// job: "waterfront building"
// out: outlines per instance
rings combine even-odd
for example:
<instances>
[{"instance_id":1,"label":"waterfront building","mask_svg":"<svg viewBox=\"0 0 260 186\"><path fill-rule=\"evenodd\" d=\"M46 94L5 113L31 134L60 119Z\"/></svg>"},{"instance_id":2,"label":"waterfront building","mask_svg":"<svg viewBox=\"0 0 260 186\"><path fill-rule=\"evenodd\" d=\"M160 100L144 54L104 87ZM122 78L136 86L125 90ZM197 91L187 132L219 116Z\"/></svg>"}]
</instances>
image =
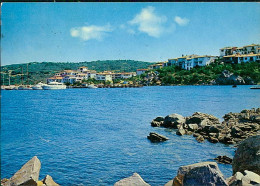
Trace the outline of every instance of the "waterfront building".
<instances>
[{"instance_id":1,"label":"waterfront building","mask_svg":"<svg viewBox=\"0 0 260 186\"><path fill-rule=\"evenodd\" d=\"M109 81L113 82L112 81L112 73L110 72L100 72L102 73L97 73L96 76L96 80Z\"/></svg>"}]
</instances>

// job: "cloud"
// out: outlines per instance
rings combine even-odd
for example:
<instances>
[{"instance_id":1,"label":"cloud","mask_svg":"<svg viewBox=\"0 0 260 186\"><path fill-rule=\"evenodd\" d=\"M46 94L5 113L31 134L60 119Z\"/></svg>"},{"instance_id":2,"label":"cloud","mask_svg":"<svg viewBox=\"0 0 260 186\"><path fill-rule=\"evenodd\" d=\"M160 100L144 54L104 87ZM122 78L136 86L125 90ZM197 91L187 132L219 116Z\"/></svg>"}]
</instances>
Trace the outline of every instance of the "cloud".
<instances>
[{"instance_id":1,"label":"cloud","mask_svg":"<svg viewBox=\"0 0 260 186\"><path fill-rule=\"evenodd\" d=\"M162 15L161 16L154 13L155 8L151 6L149 6L147 7L142 9L140 13L135 16L132 20L127 23L133 26L133 25L137 25L138 26L138 30L141 32L147 33L149 36L159 38L163 32L165 32L165 27L162 25L167 21L167 17Z\"/></svg>"},{"instance_id":2,"label":"cloud","mask_svg":"<svg viewBox=\"0 0 260 186\"><path fill-rule=\"evenodd\" d=\"M174 20L177 24L181 26L185 26L189 23L189 19L185 18L182 18L178 16L175 16Z\"/></svg>"},{"instance_id":3,"label":"cloud","mask_svg":"<svg viewBox=\"0 0 260 186\"><path fill-rule=\"evenodd\" d=\"M106 24L108 25L102 26L91 25L89 26L77 27L71 28L70 33L72 37L77 37L85 41L92 40L90 39L95 39L101 41L105 35L109 32L112 32L112 28L111 28L110 24Z\"/></svg>"}]
</instances>

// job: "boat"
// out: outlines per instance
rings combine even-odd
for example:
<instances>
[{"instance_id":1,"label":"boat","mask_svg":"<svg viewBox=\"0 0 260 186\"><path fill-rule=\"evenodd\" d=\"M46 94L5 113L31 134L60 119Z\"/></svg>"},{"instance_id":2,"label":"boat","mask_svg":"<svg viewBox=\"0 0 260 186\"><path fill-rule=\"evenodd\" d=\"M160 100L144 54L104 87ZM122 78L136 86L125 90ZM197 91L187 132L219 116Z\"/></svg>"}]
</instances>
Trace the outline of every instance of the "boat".
<instances>
[{"instance_id":1,"label":"boat","mask_svg":"<svg viewBox=\"0 0 260 186\"><path fill-rule=\"evenodd\" d=\"M37 84L32 87L33 90L43 90L42 86L48 85L46 84L45 84L41 82Z\"/></svg>"},{"instance_id":2,"label":"boat","mask_svg":"<svg viewBox=\"0 0 260 186\"><path fill-rule=\"evenodd\" d=\"M50 82L49 84L45 85L44 85L41 87L45 90L49 90L62 89L66 89L66 85L62 84L64 83L56 82Z\"/></svg>"},{"instance_id":3,"label":"boat","mask_svg":"<svg viewBox=\"0 0 260 186\"><path fill-rule=\"evenodd\" d=\"M91 89L95 88L99 88L93 84L91 84L86 87L88 88L93 88Z\"/></svg>"},{"instance_id":4,"label":"boat","mask_svg":"<svg viewBox=\"0 0 260 186\"><path fill-rule=\"evenodd\" d=\"M236 85L231 86L234 88L235 88L238 86Z\"/></svg>"},{"instance_id":5,"label":"boat","mask_svg":"<svg viewBox=\"0 0 260 186\"><path fill-rule=\"evenodd\" d=\"M17 89L18 90L31 90L33 89L29 86L20 85Z\"/></svg>"},{"instance_id":6,"label":"boat","mask_svg":"<svg viewBox=\"0 0 260 186\"><path fill-rule=\"evenodd\" d=\"M250 89L260 89L260 86L252 86L254 87L250 87Z\"/></svg>"}]
</instances>

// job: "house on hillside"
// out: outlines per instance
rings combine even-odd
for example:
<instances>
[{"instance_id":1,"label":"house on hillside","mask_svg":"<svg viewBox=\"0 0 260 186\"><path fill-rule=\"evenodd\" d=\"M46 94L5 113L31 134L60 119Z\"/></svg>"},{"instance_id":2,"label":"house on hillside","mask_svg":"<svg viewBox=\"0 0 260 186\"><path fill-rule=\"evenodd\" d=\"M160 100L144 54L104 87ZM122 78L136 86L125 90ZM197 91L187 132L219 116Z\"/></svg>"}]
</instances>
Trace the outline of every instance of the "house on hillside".
<instances>
[{"instance_id":1,"label":"house on hillside","mask_svg":"<svg viewBox=\"0 0 260 186\"><path fill-rule=\"evenodd\" d=\"M151 69L159 69L163 67L163 63L165 62L160 62L149 66L148 68Z\"/></svg>"},{"instance_id":2,"label":"house on hillside","mask_svg":"<svg viewBox=\"0 0 260 186\"><path fill-rule=\"evenodd\" d=\"M210 64L214 62L216 58L215 56L209 56L205 55L203 56L197 56L189 58L186 58L185 62L183 64L182 68L187 70L191 70L193 68L197 66L205 66Z\"/></svg>"},{"instance_id":3,"label":"house on hillside","mask_svg":"<svg viewBox=\"0 0 260 186\"><path fill-rule=\"evenodd\" d=\"M136 72L137 75L140 75L146 72L148 69L137 69Z\"/></svg>"},{"instance_id":4,"label":"house on hillside","mask_svg":"<svg viewBox=\"0 0 260 186\"><path fill-rule=\"evenodd\" d=\"M238 47L226 47L219 49L220 51L220 57L227 56L228 55L232 55L234 50L235 52L237 48Z\"/></svg>"},{"instance_id":5,"label":"house on hillside","mask_svg":"<svg viewBox=\"0 0 260 186\"><path fill-rule=\"evenodd\" d=\"M241 47L225 47L220 49L220 57L229 56L233 55L234 54L239 54L243 55L248 54L259 54L260 52L260 45L258 44L250 44L252 45L248 45Z\"/></svg>"},{"instance_id":6,"label":"house on hillside","mask_svg":"<svg viewBox=\"0 0 260 186\"><path fill-rule=\"evenodd\" d=\"M260 54L252 54L254 53L246 54L240 54L239 53L235 54L226 56L223 57L225 63L230 63L239 64L243 62L260 62Z\"/></svg>"}]
</instances>

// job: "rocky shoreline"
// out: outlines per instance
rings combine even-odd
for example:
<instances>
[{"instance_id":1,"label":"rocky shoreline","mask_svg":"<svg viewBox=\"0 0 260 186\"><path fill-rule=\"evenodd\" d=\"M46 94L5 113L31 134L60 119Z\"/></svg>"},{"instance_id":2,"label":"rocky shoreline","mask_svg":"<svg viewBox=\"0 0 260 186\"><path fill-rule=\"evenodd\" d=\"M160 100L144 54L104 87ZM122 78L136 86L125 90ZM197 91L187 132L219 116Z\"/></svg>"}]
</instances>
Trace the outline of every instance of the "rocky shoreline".
<instances>
[{"instance_id":1,"label":"rocky shoreline","mask_svg":"<svg viewBox=\"0 0 260 186\"><path fill-rule=\"evenodd\" d=\"M195 112L192 116L184 117L181 115L176 113L168 115L165 117L159 116L152 120L151 125L153 127L161 127L177 129L176 134L179 135L193 135L198 142L203 142L206 138L209 142L213 143L236 144L247 138L251 136L260 135L260 108L248 110L243 110L239 113L228 113L223 116L224 121L220 123L219 119L212 115L198 112Z\"/></svg>"},{"instance_id":2,"label":"rocky shoreline","mask_svg":"<svg viewBox=\"0 0 260 186\"><path fill-rule=\"evenodd\" d=\"M260 185L260 108L257 109L243 110L239 113L230 113L223 115L224 121L220 122L215 116L199 112L195 112L192 116L184 117L178 114L171 114L165 117L159 116L152 120L151 126L156 127L163 127L176 129L176 135L193 135L198 142L202 142L206 139L212 143L237 144L237 149L234 158L232 159L226 156L219 156L214 159L220 163L232 164L233 176L225 179L216 162L202 162L190 165L181 166L178 171L177 175L164 186L183 186L190 185L194 186L203 185L216 186L220 185L227 186L243 186ZM39 179L41 164L40 160L35 156L24 165L23 165L21 169L14 174L11 178L7 179L5 178L1 180L1 186L56 186L60 185L53 181L52 177L48 175L42 180ZM132 176L120 180L113 185L115 186L149 186L138 173L134 173ZM169 139L162 135L152 132L146 137L152 142L163 142Z\"/></svg>"}]
</instances>

